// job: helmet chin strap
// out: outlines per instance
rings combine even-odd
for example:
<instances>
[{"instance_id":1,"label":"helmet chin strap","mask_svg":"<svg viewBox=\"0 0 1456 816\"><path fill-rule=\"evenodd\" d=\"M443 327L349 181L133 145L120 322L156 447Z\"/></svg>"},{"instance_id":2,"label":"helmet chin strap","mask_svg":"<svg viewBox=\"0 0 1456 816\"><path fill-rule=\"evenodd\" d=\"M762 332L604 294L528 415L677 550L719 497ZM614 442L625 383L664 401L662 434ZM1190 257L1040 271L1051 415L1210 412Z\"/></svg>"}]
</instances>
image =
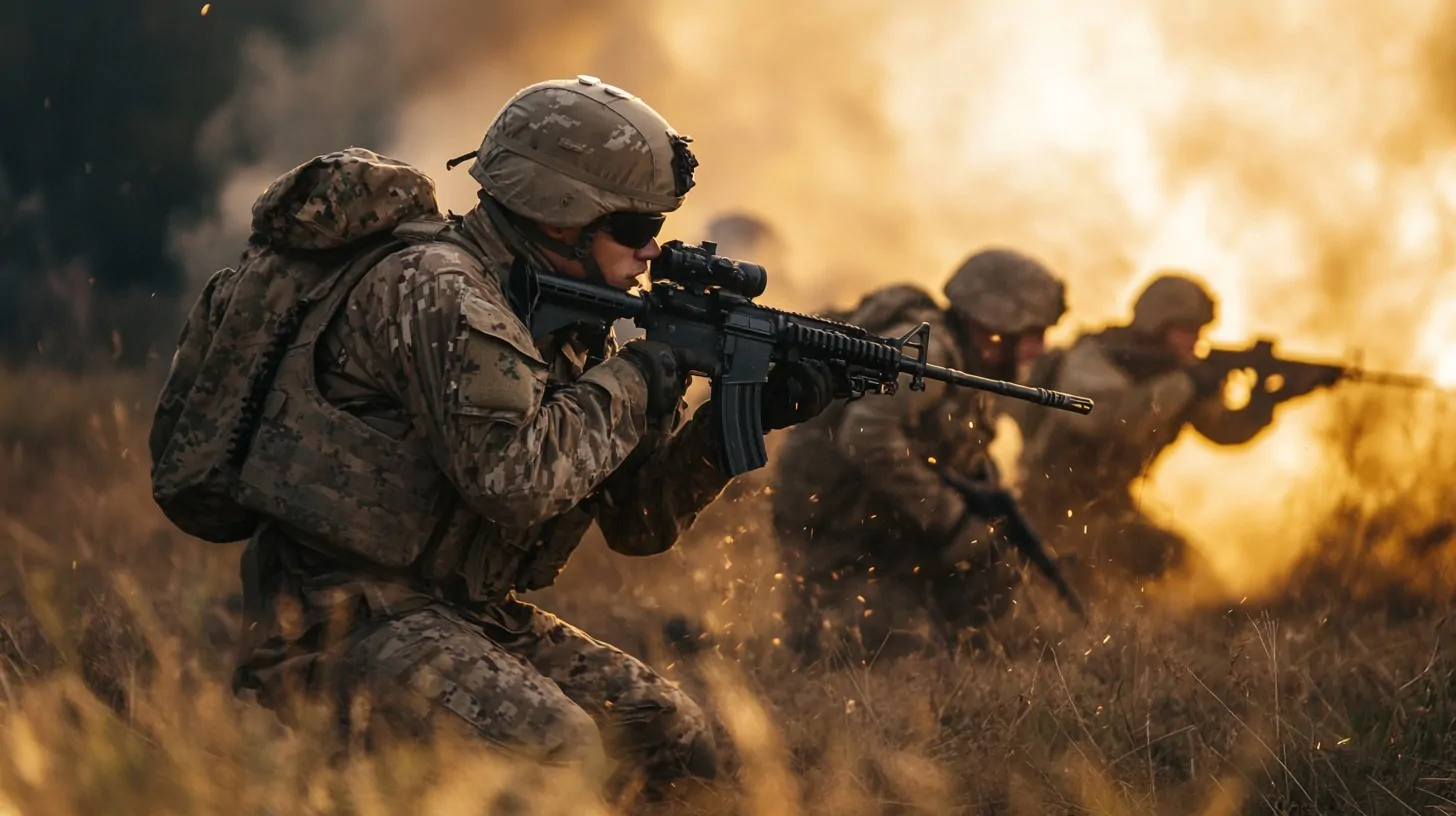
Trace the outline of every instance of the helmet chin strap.
<instances>
[{"instance_id":1,"label":"helmet chin strap","mask_svg":"<svg viewBox=\"0 0 1456 816\"><path fill-rule=\"evenodd\" d=\"M600 220L591 222L583 227L576 241L569 243L550 236L534 222L510 211L482 191L479 195L479 200L488 217L507 238L513 252L531 255L533 262L542 263L548 260L541 255L541 250L549 250L559 256L579 262L582 266L587 282L597 285L606 285L604 273L594 256L592 249L595 237L602 227Z\"/></svg>"},{"instance_id":2,"label":"helmet chin strap","mask_svg":"<svg viewBox=\"0 0 1456 816\"><path fill-rule=\"evenodd\" d=\"M528 221L524 230L531 241L539 246L565 258L577 261L581 264L587 282L597 285L607 285L604 273L594 256L593 249L594 238L602 227L595 222L584 226L575 242L569 243L551 236L534 223Z\"/></svg>"}]
</instances>

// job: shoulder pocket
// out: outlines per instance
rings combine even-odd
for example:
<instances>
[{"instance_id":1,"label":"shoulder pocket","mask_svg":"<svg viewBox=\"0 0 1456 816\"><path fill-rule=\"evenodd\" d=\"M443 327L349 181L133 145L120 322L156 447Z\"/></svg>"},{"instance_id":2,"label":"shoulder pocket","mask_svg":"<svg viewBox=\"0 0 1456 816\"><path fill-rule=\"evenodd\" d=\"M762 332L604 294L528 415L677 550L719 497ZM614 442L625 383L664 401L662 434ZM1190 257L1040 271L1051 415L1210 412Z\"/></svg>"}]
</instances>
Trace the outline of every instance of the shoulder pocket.
<instances>
[{"instance_id":1,"label":"shoulder pocket","mask_svg":"<svg viewBox=\"0 0 1456 816\"><path fill-rule=\"evenodd\" d=\"M457 411L462 414L520 425L537 410L544 398L549 370L521 323L504 308L478 296L472 295L465 298L460 308L467 329L462 340L462 365L457 391Z\"/></svg>"}]
</instances>

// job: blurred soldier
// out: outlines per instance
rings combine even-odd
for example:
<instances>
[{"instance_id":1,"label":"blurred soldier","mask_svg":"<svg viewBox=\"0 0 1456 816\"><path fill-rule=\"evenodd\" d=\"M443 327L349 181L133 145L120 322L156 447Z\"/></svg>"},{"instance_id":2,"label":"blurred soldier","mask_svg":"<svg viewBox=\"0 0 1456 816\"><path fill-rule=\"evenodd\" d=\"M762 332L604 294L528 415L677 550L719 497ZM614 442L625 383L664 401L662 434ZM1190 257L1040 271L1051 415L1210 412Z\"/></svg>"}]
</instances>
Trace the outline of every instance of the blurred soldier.
<instances>
[{"instance_id":1,"label":"blurred soldier","mask_svg":"<svg viewBox=\"0 0 1456 816\"><path fill-rule=\"evenodd\" d=\"M411 244L370 263L354 260L302 315L297 341L284 342L272 386L240 413L259 424L252 438L241 424L231 437L250 443L234 495L258 517L242 566L251 639L236 681L266 704L281 707L290 688L331 684L370 695L372 723L408 735L450 722L489 743L549 763L579 763L595 775L614 757L660 784L684 775L715 776L716 753L705 716L694 701L642 663L514 595L551 585L593 521L616 552L642 556L666 551L727 482L717 468L711 404L676 431L690 361L666 344L636 340L616 354L611 338L585 338L572 331L534 338L529 330L536 274L561 275L626 290L660 252L654 237L691 187L696 159L666 121L639 98L590 77L533 84L509 100L489 128L469 170L481 187L478 205L461 218L385 225ZM331 251L337 235L365 233L401 204L434 196L388 159L352 149L308 163L276 182L255 207L253 253L269 246ZM203 343L226 372L250 371L249 352L227 329L214 331L216 316L236 313L225 292L250 280L220 273L194 313L161 403L153 438L154 488L168 515L189 531L207 526L201 506L178 504L187 451L218 436L220 419L205 417L185 433L172 398ZM829 394L827 370L800 363L780 368L766 392L764 427L783 427L823 409L825 403L784 405L788 392ZM219 390L201 374L188 400Z\"/></svg>"},{"instance_id":2,"label":"blurred soldier","mask_svg":"<svg viewBox=\"0 0 1456 816\"><path fill-rule=\"evenodd\" d=\"M945 481L944 470L988 488L999 488L1000 476L986 449L995 434L990 396L929 383L924 391L885 399L869 398L833 406L819 418L791 430L781 448L773 497L774 519L793 585L788 624L794 648L811 657L847 646L857 658L900 653L944 641L966 627L981 626L1004 611L1021 572L1003 561L984 520L968 512L964 495ZM949 307L941 309L927 292L910 285L891 286L868 295L845 319L886 336L900 336L924 322L932 326L928 361L1002 379L1013 378L1019 367L1042 354L1044 333L1065 311L1065 285L1040 262L1012 250L990 249L972 254L943 287Z\"/></svg>"},{"instance_id":3,"label":"blurred soldier","mask_svg":"<svg viewBox=\"0 0 1456 816\"><path fill-rule=\"evenodd\" d=\"M728 213L716 217L709 222L707 229L708 239L717 243L719 254L751 261L774 271L781 271L787 256L786 246L777 231L762 218L744 213ZM773 278L777 284L783 276Z\"/></svg>"},{"instance_id":4,"label":"blurred soldier","mask_svg":"<svg viewBox=\"0 0 1456 816\"><path fill-rule=\"evenodd\" d=\"M1215 302L1203 284L1188 275L1169 272L1156 277L1135 300L1132 323L1081 336L1069 349L1050 353L1036 363L1030 378L1033 385L1071 390L1095 399L1097 409L1089 416L1051 416L1059 412L1021 412L1023 499L1043 532L1065 550L1076 552L1082 565L1106 576L1110 570L1148 578L1184 566L1193 556L1179 535L1156 525L1141 514L1129 488L1188 425L1217 445L1238 445L1248 442L1272 422L1275 404L1326 384L1319 380L1286 383L1277 396L1255 387L1245 408L1230 411L1223 398L1227 370L1194 355L1203 330L1215 320Z\"/></svg>"}]
</instances>

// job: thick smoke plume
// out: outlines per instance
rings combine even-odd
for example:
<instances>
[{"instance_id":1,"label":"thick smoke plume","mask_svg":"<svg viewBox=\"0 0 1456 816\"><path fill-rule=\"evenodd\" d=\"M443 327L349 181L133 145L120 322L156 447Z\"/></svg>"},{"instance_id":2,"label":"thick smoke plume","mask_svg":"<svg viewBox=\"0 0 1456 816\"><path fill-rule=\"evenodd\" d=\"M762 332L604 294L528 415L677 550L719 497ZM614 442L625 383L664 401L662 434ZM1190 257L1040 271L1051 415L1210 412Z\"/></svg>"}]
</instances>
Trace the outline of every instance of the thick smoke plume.
<instances>
[{"instance_id":1,"label":"thick smoke plume","mask_svg":"<svg viewBox=\"0 0 1456 816\"><path fill-rule=\"evenodd\" d=\"M217 223L178 236L178 245L201 271L236 250L250 201L270 178L315 153L376 137L376 147L438 174L443 205L461 211L474 200L468 175L443 173L443 161L473 147L508 94L536 79L590 72L640 95L696 140L700 183L668 232L695 241L709 218L729 208L765 214L788 240L787 286L769 288L770 301L801 309L845 304L876 284L905 279L934 290L960 259L982 244L1012 245L1043 257L1070 281L1072 310L1055 336L1125 318L1132 294L1160 267L1186 267L1213 283L1222 302L1214 339L1232 343L1275 334L1287 352L1336 358L1363 349L1365 364L1456 379L1453 247L1445 229L1456 205L1456 62L1451 7L1431 0L1382 3L1234 2L1206 5L1042 0L897 4L852 0L571 3L372 2L341 9L336 36L304 53L261 41L251 51L251 81L215 119L210 154L223 161L227 134L245 131L271 149L233 171ZM1206 550L1220 579L1236 594L1264 589L1317 541L1328 541L1342 488L1408 468L1412 424L1437 421L1420 395L1362 393L1357 406L1348 387L1282 408L1277 425L1248 447L1220 451L1195 438L1184 439L1140 489L1150 511L1186 532Z\"/></svg>"}]
</instances>

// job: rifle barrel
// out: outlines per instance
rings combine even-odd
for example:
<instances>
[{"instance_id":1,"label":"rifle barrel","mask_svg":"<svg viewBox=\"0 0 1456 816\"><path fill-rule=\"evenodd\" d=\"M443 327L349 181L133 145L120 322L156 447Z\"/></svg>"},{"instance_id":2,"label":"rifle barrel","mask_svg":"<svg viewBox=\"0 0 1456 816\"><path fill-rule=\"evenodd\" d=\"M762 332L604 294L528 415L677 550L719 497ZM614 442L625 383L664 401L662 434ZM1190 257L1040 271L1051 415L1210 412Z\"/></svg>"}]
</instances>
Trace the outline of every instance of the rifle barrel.
<instances>
[{"instance_id":1,"label":"rifle barrel","mask_svg":"<svg viewBox=\"0 0 1456 816\"><path fill-rule=\"evenodd\" d=\"M1374 372L1361 369L1353 369L1346 373L1349 379L1367 384L1419 389L1432 389L1438 387L1434 381L1427 377L1405 374L1385 372Z\"/></svg>"},{"instance_id":2,"label":"rifle barrel","mask_svg":"<svg viewBox=\"0 0 1456 816\"><path fill-rule=\"evenodd\" d=\"M968 387L1040 405L1083 415L1090 414L1095 403L1087 397L969 374L955 369L925 364L923 377L963 387ZM907 358L901 362L901 370L905 373L914 373L919 367L916 361Z\"/></svg>"}]
</instances>

